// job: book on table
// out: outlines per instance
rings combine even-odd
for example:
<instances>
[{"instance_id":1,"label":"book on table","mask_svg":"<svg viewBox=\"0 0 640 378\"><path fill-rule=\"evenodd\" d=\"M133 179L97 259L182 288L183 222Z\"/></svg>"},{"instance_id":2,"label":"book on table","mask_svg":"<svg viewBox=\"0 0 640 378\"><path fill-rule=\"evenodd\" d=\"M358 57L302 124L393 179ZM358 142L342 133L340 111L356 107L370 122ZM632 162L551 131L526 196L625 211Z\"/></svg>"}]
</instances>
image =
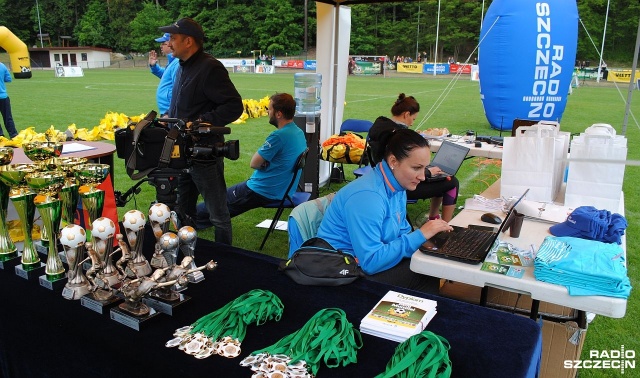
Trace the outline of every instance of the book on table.
<instances>
[{"instance_id":1,"label":"book on table","mask_svg":"<svg viewBox=\"0 0 640 378\"><path fill-rule=\"evenodd\" d=\"M360 326L360 332L399 342L403 342L410 337L423 331L430 320L434 317L437 312L437 302L432 300L393 291L389 291L373 308L362 320Z\"/></svg>"}]
</instances>

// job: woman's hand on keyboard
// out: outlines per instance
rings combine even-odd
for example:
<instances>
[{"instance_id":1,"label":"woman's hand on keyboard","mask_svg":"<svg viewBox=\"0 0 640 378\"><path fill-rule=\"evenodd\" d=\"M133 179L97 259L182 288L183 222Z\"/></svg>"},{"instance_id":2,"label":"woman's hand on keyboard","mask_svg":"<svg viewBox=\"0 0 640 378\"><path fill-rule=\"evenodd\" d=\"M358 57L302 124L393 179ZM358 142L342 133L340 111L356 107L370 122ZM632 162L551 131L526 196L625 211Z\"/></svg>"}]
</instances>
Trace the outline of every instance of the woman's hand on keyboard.
<instances>
[{"instance_id":1,"label":"woman's hand on keyboard","mask_svg":"<svg viewBox=\"0 0 640 378\"><path fill-rule=\"evenodd\" d=\"M428 220L424 225L420 227L420 231L422 232L426 239L431 239L435 235L440 232L448 232L454 229L446 222L440 219Z\"/></svg>"}]
</instances>

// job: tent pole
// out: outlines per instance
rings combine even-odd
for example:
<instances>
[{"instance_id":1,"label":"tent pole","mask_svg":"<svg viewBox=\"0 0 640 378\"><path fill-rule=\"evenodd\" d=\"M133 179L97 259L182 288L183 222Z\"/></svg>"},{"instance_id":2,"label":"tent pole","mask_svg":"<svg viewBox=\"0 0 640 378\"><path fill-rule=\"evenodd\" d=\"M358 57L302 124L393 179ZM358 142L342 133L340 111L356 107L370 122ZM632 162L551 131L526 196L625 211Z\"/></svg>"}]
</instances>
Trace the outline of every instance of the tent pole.
<instances>
[{"instance_id":1,"label":"tent pole","mask_svg":"<svg viewBox=\"0 0 640 378\"><path fill-rule=\"evenodd\" d=\"M441 1L439 0L438 1L438 8L437 19L436 40L434 54L434 69L433 76L436 76L437 68L437 56L438 46L439 30L440 10Z\"/></svg>"},{"instance_id":2,"label":"tent pole","mask_svg":"<svg viewBox=\"0 0 640 378\"><path fill-rule=\"evenodd\" d=\"M628 116L630 108L631 101L635 83L634 83L640 47L640 17L639 19L638 28L635 48L630 81L628 91L624 117L621 134L625 136L628 120Z\"/></svg>"},{"instance_id":3,"label":"tent pole","mask_svg":"<svg viewBox=\"0 0 640 378\"><path fill-rule=\"evenodd\" d=\"M608 0L607 3L607 8L605 18L605 23L603 31L602 45L601 46L600 57L597 74L597 81L599 84L600 80L601 70L603 59L603 53L605 41L606 31L608 19L610 0Z\"/></svg>"}]
</instances>

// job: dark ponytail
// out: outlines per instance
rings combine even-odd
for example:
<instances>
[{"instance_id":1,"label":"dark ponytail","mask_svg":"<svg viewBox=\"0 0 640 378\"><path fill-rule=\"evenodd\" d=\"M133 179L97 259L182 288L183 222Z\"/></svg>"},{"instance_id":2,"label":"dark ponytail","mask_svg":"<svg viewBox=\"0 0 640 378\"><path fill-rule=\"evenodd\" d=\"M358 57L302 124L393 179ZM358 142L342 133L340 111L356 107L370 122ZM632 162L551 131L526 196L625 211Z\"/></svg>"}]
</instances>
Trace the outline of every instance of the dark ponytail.
<instances>
[{"instance_id":1,"label":"dark ponytail","mask_svg":"<svg viewBox=\"0 0 640 378\"><path fill-rule=\"evenodd\" d=\"M383 133L380 137L380 145L386 147L384 148L385 154L384 153L385 158L393 154L399 161L401 161L408 157L411 151L416 148L430 147L428 141L420 134L410 129L397 129L395 130Z\"/></svg>"}]
</instances>

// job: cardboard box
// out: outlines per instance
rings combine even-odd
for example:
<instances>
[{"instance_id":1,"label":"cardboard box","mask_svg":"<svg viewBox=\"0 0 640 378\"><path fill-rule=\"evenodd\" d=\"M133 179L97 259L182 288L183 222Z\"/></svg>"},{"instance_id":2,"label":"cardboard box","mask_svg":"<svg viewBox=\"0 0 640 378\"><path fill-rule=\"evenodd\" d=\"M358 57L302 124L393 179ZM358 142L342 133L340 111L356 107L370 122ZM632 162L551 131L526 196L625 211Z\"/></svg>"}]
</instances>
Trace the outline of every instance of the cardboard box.
<instances>
[{"instance_id":1,"label":"cardboard box","mask_svg":"<svg viewBox=\"0 0 640 378\"><path fill-rule=\"evenodd\" d=\"M576 360L580 359L586 333L586 329L579 328L576 321L585 319L578 319L579 311L563 306L540 302L539 311L543 318L542 323L542 357L540 373L540 378L572 378L576 376L577 369L568 369L564 367L564 360ZM495 288L488 288L487 305L491 307L525 316L529 316L532 302L531 297ZM441 286L440 295L470 303L479 304L482 288L470 285L448 281Z\"/></svg>"}]
</instances>

